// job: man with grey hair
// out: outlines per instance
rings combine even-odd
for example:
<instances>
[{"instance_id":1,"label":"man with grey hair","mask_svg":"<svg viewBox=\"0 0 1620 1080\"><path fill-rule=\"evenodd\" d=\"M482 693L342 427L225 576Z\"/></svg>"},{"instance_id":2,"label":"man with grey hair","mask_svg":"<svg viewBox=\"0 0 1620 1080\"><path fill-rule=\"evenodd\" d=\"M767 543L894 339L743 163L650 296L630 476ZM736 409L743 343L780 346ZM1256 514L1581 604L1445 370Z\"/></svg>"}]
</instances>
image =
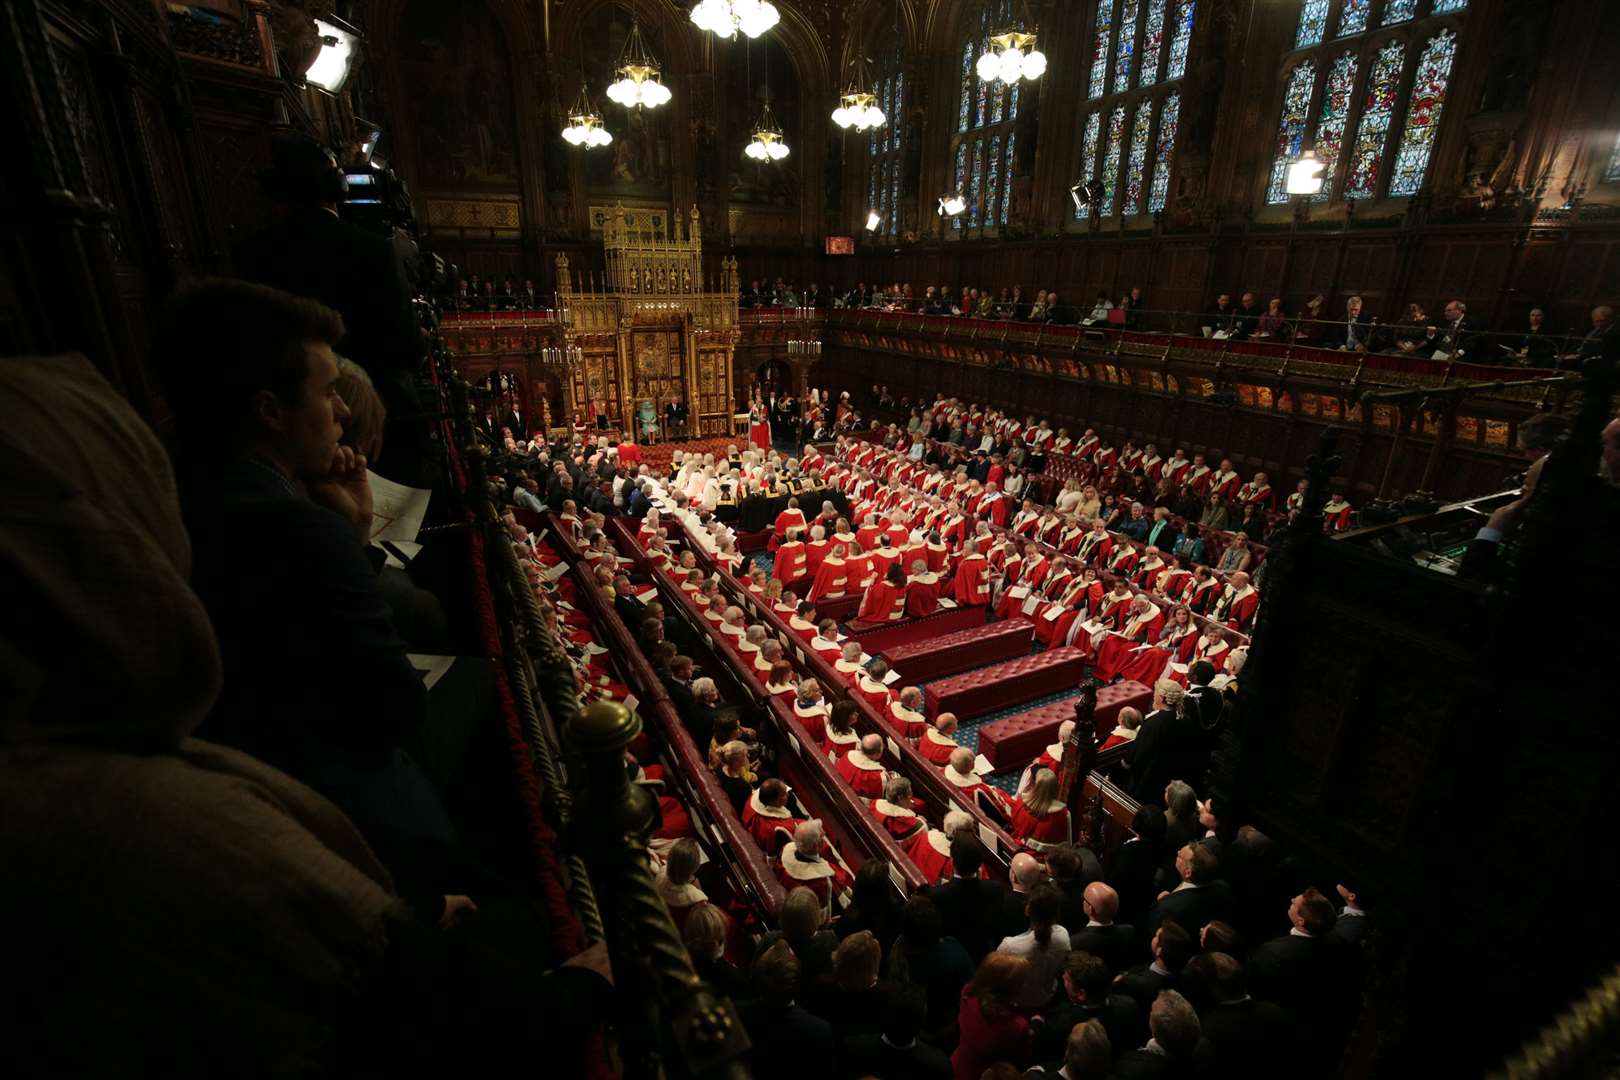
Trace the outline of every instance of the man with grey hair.
<instances>
[{"instance_id":1,"label":"man with grey hair","mask_svg":"<svg viewBox=\"0 0 1620 1080\"><path fill-rule=\"evenodd\" d=\"M815 893L824 911L830 911L834 896L849 889L852 883L851 875L836 859L825 841L823 828L820 820L812 819L800 823L795 829L793 841L785 845L776 862L777 878L788 891L798 887L808 888Z\"/></svg>"},{"instance_id":2,"label":"man with grey hair","mask_svg":"<svg viewBox=\"0 0 1620 1080\"><path fill-rule=\"evenodd\" d=\"M920 830L905 843L905 851L930 884L936 884L952 877L951 844L957 837L964 837L973 843L978 826L972 815L960 809L950 809L945 815L940 829L931 828Z\"/></svg>"},{"instance_id":3,"label":"man with grey hair","mask_svg":"<svg viewBox=\"0 0 1620 1080\"><path fill-rule=\"evenodd\" d=\"M1195 936L1212 920L1225 917L1231 906L1231 893L1225 882L1217 879L1219 859L1212 847L1202 842L1189 842L1179 847L1175 860L1175 868L1180 881L1173 890L1161 892L1158 899L1148 912L1147 925L1149 933L1155 932L1167 920L1173 921Z\"/></svg>"},{"instance_id":4,"label":"man with grey hair","mask_svg":"<svg viewBox=\"0 0 1620 1080\"><path fill-rule=\"evenodd\" d=\"M773 638L766 637L760 644L758 652L753 663L753 668L756 674L763 680L770 675L772 668L775 663L784 659L784 651L779 641ZM760 627L763 634L765 628Z\"/></svg>"},{"instance_id":5,"label":"man with grey hair","mask_svg":"<svg viewBox=\"0 0 1620 1080\"><path fill-rule=\"evenodd\" d=\"M742 639L737 645L738 650L746 663L752 666L757 658L763 645L767 639L767 632L764 626L756 623L747 626Z\"/></svg>"},{"instance_id":6,"label":"man with grey hair","mask_svg":"<svg viewBox=\"0 0 1620 1080\"><path fill-rule=\"evenodd\" d=\"M921 688L914 686L908 686L901 689L898 699L889 705L889 718L903 737L915 744L929 725L923 710L924 698Z\"/></svg>"},{"instance_id":7,"label":"man with grey hair","mask_svg":"<svg viewBox=\"0 0 1620 1080\"><path fill-rule=\"evenodd\" d=\"M1124 1077L1189 1075L1199 1070L1199 1062L1212 1054L1209 1044L1203 1039L1198 1015L1186 998L1176 990L1160 990L1152 1003L1149 1016L1150 1040L1142 1048L1125 1053L1115 1062L1114 1075Z\"/></svg>"},{"instance_id":8,"label":"man with grey hair","mask_svg":"<svg viewBox=\"0 0 1620 1080\"><path fill-rule=\"evenodd\" d=\"M848 751L836 763L837 772L854 790L859 797L866 799L881 798L889 775L881 762L884 749L883 738L875 733L863 736L858 745Z\"/></svg>"}]
</instances>

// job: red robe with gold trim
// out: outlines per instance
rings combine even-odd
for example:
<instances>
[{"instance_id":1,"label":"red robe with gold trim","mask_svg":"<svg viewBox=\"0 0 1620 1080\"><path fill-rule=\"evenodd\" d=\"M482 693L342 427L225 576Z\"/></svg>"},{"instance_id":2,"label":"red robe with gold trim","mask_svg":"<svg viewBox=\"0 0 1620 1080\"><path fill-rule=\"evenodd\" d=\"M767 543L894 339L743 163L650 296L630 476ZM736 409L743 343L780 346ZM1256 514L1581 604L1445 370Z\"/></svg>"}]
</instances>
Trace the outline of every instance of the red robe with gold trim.
<instances>
[{"instance_id":1,"label":"red robe with gold trim","mask_svg":"<svg viewBox=\"0 0 1620 1080\"><path fill-rule=\"evenodd\" d=\"M806 562L806 545L801 541L788 541L777 548L771 574L773 578L782 582L785 588L789 588L807 573Z\"/></svg>"},{"instance_id":2,"label":"red robe with gold trim","mask_svg":"<svg viewBox=\"0 0 1620 1080\"><path fill-rule=\"evenodd\" d=\"M867 805L872 815L879 820L897 843L903 843L921 829L926 829L926 822L912 809L895 805L882 798L867 801Z\"/></svg>"}]
</instances>

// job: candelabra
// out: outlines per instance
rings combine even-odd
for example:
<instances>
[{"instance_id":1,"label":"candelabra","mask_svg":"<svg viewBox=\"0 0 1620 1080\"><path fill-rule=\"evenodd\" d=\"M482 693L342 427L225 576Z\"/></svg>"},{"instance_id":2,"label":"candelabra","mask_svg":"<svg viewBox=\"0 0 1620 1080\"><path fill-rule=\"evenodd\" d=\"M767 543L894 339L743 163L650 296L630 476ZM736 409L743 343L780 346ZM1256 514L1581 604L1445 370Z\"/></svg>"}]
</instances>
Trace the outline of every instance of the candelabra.
<instances>
[{"instance_id":1,"label":"candelabra","mask_svg":"<svg viewBox=\"0 0 1620 1080\"><path fill-rule=\"evenodd\" d=\"M578 346L565 347L549 346L541 349L541 357L543 362L547 364L562 365L566 364L571 365L583 362L583 349Z\"/></svg>"},{"instance_id":2,"label":"candelabra","mask_svg":"<svg viewBox=\"0 0 1620 1080\"><path fill-rule=\"evenodd\" d=\"M822 342L818 341L792 339L787 342L788 356L796 356L819 357L822 353Z\"/></svg>"}]
</instances>

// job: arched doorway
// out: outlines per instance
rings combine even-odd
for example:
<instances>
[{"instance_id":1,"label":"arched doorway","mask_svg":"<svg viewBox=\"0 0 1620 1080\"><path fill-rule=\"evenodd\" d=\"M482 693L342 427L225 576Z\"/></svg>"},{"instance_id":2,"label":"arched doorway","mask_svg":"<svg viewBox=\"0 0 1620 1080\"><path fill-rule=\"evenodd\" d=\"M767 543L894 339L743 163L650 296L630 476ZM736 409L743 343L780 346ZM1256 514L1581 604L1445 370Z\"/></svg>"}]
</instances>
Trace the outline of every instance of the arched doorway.
<instances>
[{"instance_id":1,"label":"arched doorway","mask_svg":"<svg viewBox=\"0 0 1620 1080\"><path fill-rule=\"evenodd\" d=\"M755 396L762 400L768 401L774 396L783 397L797 394L796 381L791 367L784 361L778 358L771 358L756 368L754 374Z\"/></svg>"}]
</instances>

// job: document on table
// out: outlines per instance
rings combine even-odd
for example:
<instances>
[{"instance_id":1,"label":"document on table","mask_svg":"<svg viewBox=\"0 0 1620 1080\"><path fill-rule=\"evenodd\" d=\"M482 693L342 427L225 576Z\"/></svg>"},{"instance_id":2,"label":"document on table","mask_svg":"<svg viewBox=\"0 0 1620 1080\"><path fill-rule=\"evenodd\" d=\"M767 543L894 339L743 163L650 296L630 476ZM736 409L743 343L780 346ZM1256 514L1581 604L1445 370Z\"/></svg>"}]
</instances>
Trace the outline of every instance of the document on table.
<instances>
[{"instance_id":1,"label":"document on table","mask_svg":"<svg viewBox=\"0 0 1620 1080\"><path fill-rule=\"evenodd\" d=\"M974 767L974 771L977 775L984 776L989 774L994 771L993 766L983 754L979 754L975 756Z\"/></svg>"},{"instance_id":2,"label":"document on table","mask_svg":"<svg viewBox=\"0 0 1620 1080\"><path fill-rule=\"evenodd\" d=\"M1046 610L1042 617L1047 621L1055 621L1060 618L1063 613L1063 609L1057 605L1053 605Z\"/></svg>"},{"instance_id":3,"label":"document on table","mask_svg":"<svg viewBox=\"0 0 1620 1080\"><path fill-rule=\"evenodd\" d=\"M549 582L555 582L569 571L569 565L565 562L559 562L541 573L542 577Z\"/></svg>"},{"instance_id":4,"label":"document on table","mask_svg":"<svg viewBox=\"0 0 1620 1080\"><path fill-rule=\"evenodd\" d=\"M1028 615L1032 613L1041 602L1041 597L1033 595L1025 599L1021 609L1022 614Z\"/></svg>"},{"instance_id":5,"label":"document on table","mask_svg":"<svg viewBox=\"0 0 1620 1080\"><path fill-rule=\"evenodd\" d=\"M431 490L410 487L396 483L368 470L368 481L373 503L371 542L378 543L387 540L396 541L415 541L426 513L431 495Z\"/></svg>"}]
</instances>

